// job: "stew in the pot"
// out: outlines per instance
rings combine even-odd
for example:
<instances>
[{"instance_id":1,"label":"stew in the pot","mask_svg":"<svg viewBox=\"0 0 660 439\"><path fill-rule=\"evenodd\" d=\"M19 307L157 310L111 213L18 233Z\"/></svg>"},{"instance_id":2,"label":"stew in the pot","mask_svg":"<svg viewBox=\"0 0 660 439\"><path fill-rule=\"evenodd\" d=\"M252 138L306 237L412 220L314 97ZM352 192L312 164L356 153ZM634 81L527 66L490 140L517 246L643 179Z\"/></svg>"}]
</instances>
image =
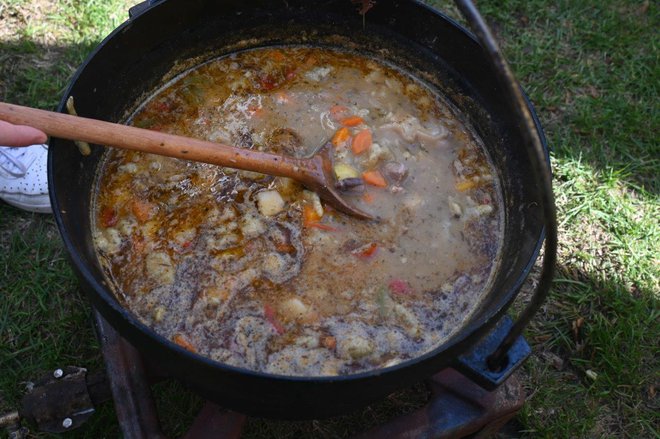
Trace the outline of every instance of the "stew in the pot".
<instances>
[{"instance_id":1,"label":"stew in the pot","mask_svg":"<svg viewBox=\"0 0 660 439\"><path fill-rule=\"evenodd\" d=\"M445 100L419 81L393 67L353 53L304 47L250 50L208 62L175 78L144 102L130 119L134 126L296 156L307 155L329 140L334 146L334 171L347 197L360 208L380 217L380 221L362 221L336 212L319 201L318 196L287 179L122 150L108 149L98 176L94 204L94 242L109 281L119 300L151 328L184 348L227 364L274 374L312 376L347 374L393 365L428 352L452 334L474 310L488 286L498 259L503 221L497 175L476 138Z\"/></svg>"}]
</instances>

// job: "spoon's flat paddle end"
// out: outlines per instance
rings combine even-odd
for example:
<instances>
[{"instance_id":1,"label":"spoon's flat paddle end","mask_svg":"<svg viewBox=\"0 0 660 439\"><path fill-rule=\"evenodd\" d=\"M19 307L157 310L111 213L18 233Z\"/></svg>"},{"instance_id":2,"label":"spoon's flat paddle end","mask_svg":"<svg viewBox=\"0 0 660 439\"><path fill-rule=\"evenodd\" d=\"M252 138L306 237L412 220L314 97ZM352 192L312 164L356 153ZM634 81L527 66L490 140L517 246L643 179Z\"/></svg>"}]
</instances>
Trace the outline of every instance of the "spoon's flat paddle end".
<instances>
[{"instance_id":1,"label":"spoon's flat paddle end","mask_svg":"<svg viewBox=\"0 0 660 439\"><path fill-rule=\"evenodd\" d=\"M311 158L316 164L317 172L313 182L310 182L309 186L313 186L313 188L320 198L337 210L348 215L361 219L368 220L377 220L378 218L353 206L344 199L342 195L336 188L337 180L333 168L333 159L332 155L334 148L332 143L328 142L317 151Z\"/></svg>"}]
</instances>

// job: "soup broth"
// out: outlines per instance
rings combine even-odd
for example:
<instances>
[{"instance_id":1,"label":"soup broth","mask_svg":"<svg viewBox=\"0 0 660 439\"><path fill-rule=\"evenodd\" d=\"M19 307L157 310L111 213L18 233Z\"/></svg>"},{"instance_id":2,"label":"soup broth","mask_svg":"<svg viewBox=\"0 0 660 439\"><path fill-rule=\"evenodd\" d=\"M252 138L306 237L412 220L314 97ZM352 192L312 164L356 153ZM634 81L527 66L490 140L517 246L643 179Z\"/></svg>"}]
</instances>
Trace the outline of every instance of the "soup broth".
<instances>
[{"instance_id":1,"label":"soup broth","mask_svg":"<svg viewBox=\"0 0 660 439\"><path fill-rule=\"evenodd\" d=\"M175 78L141 105L129 122L135 126L254 149L304 157L328 141L333 143L335 173L348 201L379 218L376 222L360 220L335 212L315 195L289 179L112 148L106 151L96 184L93 216L95 248L113 289L121 303L155 331L187 349L226 364L274 374L312 376L348 374L389 366L425 353L447 339L473 311L490 282L500 248L503 222L500 191L495 171L478 141L444 99L424 84L393 67L353 53L306 47L285 47L252 50L213 60Z\"/></svg>"}]
</instances>

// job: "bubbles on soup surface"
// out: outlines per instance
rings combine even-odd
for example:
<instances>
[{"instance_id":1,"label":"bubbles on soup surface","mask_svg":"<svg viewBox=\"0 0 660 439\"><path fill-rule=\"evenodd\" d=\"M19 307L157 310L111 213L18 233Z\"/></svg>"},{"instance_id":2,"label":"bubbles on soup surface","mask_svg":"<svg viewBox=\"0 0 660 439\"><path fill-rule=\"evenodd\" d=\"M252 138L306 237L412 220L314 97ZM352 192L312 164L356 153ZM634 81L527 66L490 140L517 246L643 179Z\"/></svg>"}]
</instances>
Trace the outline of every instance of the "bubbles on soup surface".
<instances>
[{"instance_id":1,"label":"bubbles on soup surface","mask_svg":"<svg viewBox=\"0 0 660 439\"><path fill-rule=\"evenodd\" d=\"M389 366L423 354L445 340L472 312L489 283L498 256L502 224L501 197L493 169L478 142L443 100L411 77L377 61L346 52L299 47L252 50L212 61L176 77L143 103L131 119L136 126L300 157L308 155L327 141L332 142L336 177L349 202L382 218L381 222L363 221L335 212L294 180L127 151L108 150L97 183L94 204L94 244L111 283L122 303L153 329L184 348L227 364L275 374L313 376L347 374Z\"/></svg>"}]
</instances>

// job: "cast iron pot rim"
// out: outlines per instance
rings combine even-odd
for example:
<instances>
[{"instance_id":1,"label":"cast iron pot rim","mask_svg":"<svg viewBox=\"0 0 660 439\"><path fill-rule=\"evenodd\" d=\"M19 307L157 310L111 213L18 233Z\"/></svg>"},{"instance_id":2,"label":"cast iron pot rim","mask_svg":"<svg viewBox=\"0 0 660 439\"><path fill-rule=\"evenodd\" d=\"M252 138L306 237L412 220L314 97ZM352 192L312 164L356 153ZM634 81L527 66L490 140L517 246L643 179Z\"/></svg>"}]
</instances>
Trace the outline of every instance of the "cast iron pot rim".
<instances>
[{"instance_id":1,"label":"cast iron pot rim","mask_svg":"<svg viewBox=\"0 0 660 439\"><path fill-rule=\"evenodd\" d=\"M541 228L536 245L530 256L529 260L510 289L479 319L470 321L435 348L423 354L392 366L373 369L353 374L332 376L292 376L260 372L219 362L202 355L188 351L155 331L143 323L130 311L121 305L114 295L94 276L77 252L62 218L59 200L54 189L49 194L55 219L61 236L71 260L78 272L118 317L168 349L175 352L189 360L207 367L217 368L228 372L251 376L256 378L292 382L315 382L356 381L389 374L436 357L445 352L453 350L459 345L469 340L475 342L475 338L493 326L508 309L528 275L539 255L545 236L545 225ZM165 1L158 1L154 6L122 23L97 45L73 75L58 107L59 112L66 113L66 102L76 82L87 66L104 46L118 34L123 32L132 25L134 20L149 12ZM443 13L417 0L410 0L413 5L422 9L422 13L430 13L440 17L481 47L479 41L471 32ZM531 113L535 127L540 137L549 163L547 142L538 117L528 96L524 94L525 101ZM51 188L55 188L53 173L54 152L49 147L48 156L48 180ZM499 269L503 268L501 260Z\"/></svg>"}]
</instances>

